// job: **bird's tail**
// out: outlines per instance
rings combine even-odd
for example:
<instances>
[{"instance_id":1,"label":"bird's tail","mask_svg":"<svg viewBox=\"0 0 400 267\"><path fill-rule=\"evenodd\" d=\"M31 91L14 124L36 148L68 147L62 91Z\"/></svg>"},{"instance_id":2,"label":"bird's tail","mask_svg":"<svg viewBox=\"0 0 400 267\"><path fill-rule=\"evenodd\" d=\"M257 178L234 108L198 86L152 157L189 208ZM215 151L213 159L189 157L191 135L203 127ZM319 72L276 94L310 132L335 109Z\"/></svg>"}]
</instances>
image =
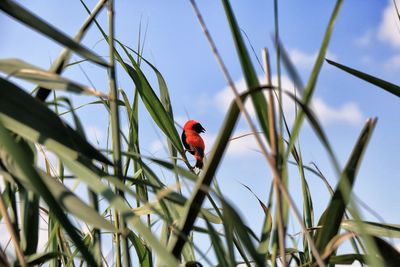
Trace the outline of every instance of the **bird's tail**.
<instances>
[{"instance_id":1,"label":"bird's tail","mask_svg":"<svg viewBox=\"0 0 400 267\"><path fill-rule=\"evenodd\" d=\"M195 167L196 167L200 169L204 168L203 167L203 158L199 157L196 157L196 163Z\"/></svg>"},{"instance_id":2,"label":"bird's tail","mask_svg":"<svg viewBox=\"0 0 400 267\"><path fill-rule=\"evenodd\" d=\"M196 160L196 165L195 166L200 169L204 168L203 167L203 161L201 160Z\"/></svg>"}]
</instances>

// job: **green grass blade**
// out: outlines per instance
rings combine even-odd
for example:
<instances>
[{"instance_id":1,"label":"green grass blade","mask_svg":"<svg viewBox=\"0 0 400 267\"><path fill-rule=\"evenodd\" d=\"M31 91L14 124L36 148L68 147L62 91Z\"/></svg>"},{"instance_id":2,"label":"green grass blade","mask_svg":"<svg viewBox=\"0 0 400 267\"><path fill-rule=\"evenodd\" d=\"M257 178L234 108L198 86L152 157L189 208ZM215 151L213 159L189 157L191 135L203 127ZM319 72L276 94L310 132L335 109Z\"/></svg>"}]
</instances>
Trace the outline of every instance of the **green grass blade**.
<instances>
[{"instance_id":1,"label":"green grass blade","mask_svg":"<svg viewBox=\"0 0 400 267\"><path fill-rule=\"evenodd\" d=\"M47 71L18 59L0 59L0 71L6 73L10 77L16 77L39 85L44 88L49 89L56 89L75 93L80 94L88 94L98 96L107 97L101 93L96 91L92 88L80 84L71 80L62 77L56 74Z\"/></svg>"},{"instance_id":2,"label":"green grass blade","mask_svg":"<svg viewBox=\"0 0 400 267\"><path fill-rule=\"evenodd\" d=\"M331 264L352 265L356 260L362 264L366 264L365 256L361 254L344 254L342 255L332 256L329 261L330 265Z\"/></svg>"},{"instance_id":3,"label":"green grass blade","mask_svg":"<svg viewBox=\"0 0 400 267\"><path fill-rule=\"evenodd\" d=\"M168 88L165 80L160 71L140 54L135 52L134 50L128 47L117 41L124 50L127 55L130 59L133 65L135 61L132 56L128 53L127 49L131 51L137 55L139 59L144 61L153 70L156 75L158 81L160 96L160 100L165 110L170 117L173 122L174 120L173 110ZM167 138L167 143L171 158L173 163L176 163L177 152L176 148L172 142ZM176 180L180 190L179 176L176 175Z\"/></svg>"},{"instance_id":4,"label":"green grass blade","mask_svg":"<svg viewBox=\"0 0 400 267\"><path fill-rule=\"evenodd\" d=\"M196 220L202 204L207 194L203 189L209 187L213 179L217 169L220 163L239 116L240 112L236 102L233 102L226 116L213 148L201 174L197 181L196 185L188 202L185 206L185 211L180 220L179 227L181 231L179 236L175 235L172 237L169 243L169 248L177 258L179 257L185 242L185 237L188 236L193 227L195 220ZM247 96L246 94L243 99Z\"/></svg>"},{"instance_id":5,"label":"green grass blade","mask_svg":"<svg viewBox=\"0 0 400 267\"><path fill-rule=\"evenodd\" d=\"M107 67L108 65L104 60L93 52L78 43L66 35L26 9L21 6L15 2L11 0L0 1L0 10L24 24L37 31L45 35L51 39L69 48L84 58L86 58L91 61L102 66Z\"/></svg>"},{"instance_id":6,"label":"green grass blade","mask_svg":"<svg viewBox=\"0 0 400 267\"><path fill-rule=\"evenodd\" d=\"M227 253L224 249L221 239L219 235L211 224L206 220L206 223L208 231L209 236L212 243L212 246L218 261L219 266L224 267L228 267L230 266L226 258Z\"/></svg>"},{"instance_id":7,"label":"green grass blade","mask_svg":"<svg viewBox=\"0 0 400 267\"><path fill-rule=\"evenodd\" d=\"M149 228L141 221L139 217L135 215L122 197L116 194L105 184L101 182L99 174L102 172L89 163L88 163L77 160L72 160L68 158L62 158L63 162L69 169L72 172L86 183L90 189L103 197L109 202L111 206L118 210L128 224L135 228L142 237L163 261L165 266L178 266L178 262L176 260L159 241L153 234Z\"/></svg>"},{"instance_id":8,"label":"green grass blade","mask_svg":"<svg viewBox=\"0 0 400 267\"><path fill-rule=\"evenodd\" d=\"M83 156L87 158L94 159L105 163L110 164L109 160L58 117L56 114L46 107L40 102L12 83L0 78L0 86L3 90L0 90L0 117L6 127L22 136L28 140L42 144L57 154L62 154L71 158L76 158L79 156Z\"/></svg>"},{"instance_id":9,"label":"green grass blade","mask_svg":"<svg viewBox=\"0 0 400 267\"><path fill-rule=\"evenodd\" d=\"M27 264L30 266L41 266L51 260L59 258L61 255L61 253L57 252L45 252L43 253L39 253L26 257Z\"/></svg>"},{"instance_id":10,"label":"green grass blade","mask_svg":"<svg viewBox=\"0 0 400 267\"><path fill-rule=\"evenodd\" d=\"M273 192L273 186L271 186L270 189L267 206L268 211L265 214L262 230L258 249L259 253L266 255L268 254L269 248L269 244L271 235L272 227L272 218L271 211Z\"/></svg>"},{"instance_id":11,"label":"green grass blade","mask_svg":"<svg viewBox=\"0 0 400 267\"><path fill-rule=\"evenodd\" d=\"M332 34L335 22L338 15L343 2L343 0L337 0L333 11L328 24L317 58L308 81L304 91L302 101L305 106L308 106L315 90L316 85L323 63L328 47ZM284 159L286 162L294 146L300 131L304 117L304 112L300 111L296 118L293 126L291 131L292 135L289 141L288 149L287 149Z\"/></svg>"},{"instance_id":12,"label":"green grass blade","mask_svg":"<svg viewBox=\"0 0 400 267\"><path fill-rule=\"evenodd\" d=\"M9 217L11 221L13 228L13 229L18 240L21 240L20 236L19 227L19 219L17 207L17 199L16 197L18 188L17 187L15 182L8 171L7 170L2 172L3 177L7 180L7 176L9 177L8 181L5 181L5 187L4 194L6 205L10 211L9 213ZM3 167L4 165L0 166Z\"/></svg>"},{"instance_id":13,"label":"green grass blade","mask_svg":"<svg viewBox=\"0 0 400 267\"><path fill-rule=\"evenodd\" d=\"M39 172L39 173L50 192L59 200L59 204L63 207L70 213L74 215L90 225L94 226L100 229L104 229L109 231L116 232L116 230L113 225L102 216L98 214L98 212L84 202L63 184L53 177L51 177L44 172Z\"/></svg>"},{"instance_id":14,"label":"green grass blade","mask_svg":"<svg viewBox=\"0 0 400 267\"><path fill-rule=\"evenodd\" d=\"M82 255L88 263L93 266L96 266L94 258L82 241L79 235L72 224L64 213L58 202L46 186L33 166L33 162L27 156L24 149L19 145L4 126L0 118L0 137L2 148L2 150L6 152L7 157L2 157L3 164L8 164L10 169L14 169L19 177L23 177L27 180L29 179L34 187L50 208L51 211L63 226L66 231ZM7 162L5 163L5 158L7 159Z\"/></svg>"},{"instance_id":15,"label":"green grass blade","mask_svg":"<svg viewBox=\"0 0 400 267\"><path fill-rule=\"evenodd\" d=\"M243 244L245 248L248 252L257 266L266 266L265 257L258 253L250 237L248 231L248 227L244 223L239 215L235 210L229 203L222 199L221 198L222 203L224 216L227 220L228 223L231 223L233 228L239 237Z\"/></svg>"},{"instance_id":16,"label":"green grass blade","mask_svg":"<svg viewBox=\"0 0 400 267\"><path fill-rule=\"evenodd\" d=\"M383 237L396 238L400 238L400 225L396 224L390 224L371 222L366 221L360 222L356 222L352 220L346 220L341 222L341 228L345 229L345 230L361 234L359 230L360 230L358 224L362 224L365 231L370 234L376 236Z\"/></svg>"},{"instance_id":17,"label":"green grass blade","mask_svg":"<svg viewBox=\"0 0 400 267\"><path fill-rule=\"evenodd\" d=\"M338 233L343 216L347 205L351 197L351 193L359 166L360 166L362 156L366 148L376 123L376 119L369 119L365 125L354 147L350 157L343 171L333 196L324 214L321 218L318 224L324 227L318 231L315 236L316 244L317 249L321 252L323 251L330 240Z\"/></svg>"},{"instance_id":18,"label":"green grass blade","mask_svg":"<svg viewBox=\"0 0 400 267\"><path fill-rule=\"evenodd\" d=\"M382 258L384 265L381 266L390 267L395 267L400 266L400 254L398 250L393 246L388 243L384 240L378 237L373 237L374 240Z\"/></svg>"},{"instance_id":19,"label":"green grass blade","mask_svg":"<svg viewBox=\"0 0 400 267\"><path fill-rule=\"evenodd\" d=\"M149 113L155 122L158 126L165 134L175 147L179 151L183 154L183 147L178 133L174 125L173 121L149 83L140 68L136 63L133 68L124 62L119 62L125 66L130 76L134 82L142 100Z\"/></svg>"},{"instance_id":20,"label":"green grass blade","mask_svg":"<svg viewBox=\"0 0 400 267\"><path fill-rule=\"evenodd\" d=\"M400 87L394 84L378 78L363 72L357 70L338 63L328 59L326 59L327 62L332 65L348 73L352 74L352 75L377 86L392 94L397 96L400 97Z\"/></svg>"},{"instance_id":21,"label":"green grass blade","mask_svg":"<svg viewBox=\"0 0 400 267\"><path fill-rule=\"evenodd\" d=\"M100 0L97 4L94 9L85 21L79 30L74 39L79 43L82 39L90 27L96 17L100 12L103 8L107 0ZM50 68L49 71L57 74L61 74L64 69L68 66L68 62L71 56L71 49L65 48L60 54ZM50 93L50 90L46 89L42 87L38 87L33 91L37 91L36 98L44 102Z\"/></svg>"},{"instance_id":22,"label":"green grass blade","mask_svg":"<svg viewBox=\"0 0 400 267\"><path fill-rule=\"evenodd\" d=\"M31 255L37 252L38 243L39 239L39 199L38 195L30 191L27 191L22 188L19 188L20 194L20 200L24 200L23 201L20 206L21 208L20 212L21 216L21 233L23 237L21 241L25 242L24 253L26 255Z\"/></svg>"},{"instance_id":23,"label":"green grass blade","mask_svg":"<svg viewBox=\"0 0 400 267\"><path fill-rule=\"evenodd\" d=\"M131 231L130 231L128 235L128 237L131 242L135 248L138 258L140 266L141 267L152 267L153 265L153 261L151 255L151 251L149 247L145 245L144 241L141 240L136 234Z\"/></svg>"},{"instance_id":24,"label":"green grass blade","mask_svg":"<svg viewBox=\"0 0 400 267\"><path fill-rule=\"evenodd\" d=\"M240 61L242 69L247 86L250 90L259 86L259 82L257 74L252 63L248 52L241 34L240 28L237 22L232 9L228 0L222 0L226 16L230 26L231 32L236 48L238 57ZM261 91L251 95L251 97L254 105L258 120L262 128L264 134L268 141L269 140L268 119L268 105L264 95Z\"/></svg>"}]
</instances>

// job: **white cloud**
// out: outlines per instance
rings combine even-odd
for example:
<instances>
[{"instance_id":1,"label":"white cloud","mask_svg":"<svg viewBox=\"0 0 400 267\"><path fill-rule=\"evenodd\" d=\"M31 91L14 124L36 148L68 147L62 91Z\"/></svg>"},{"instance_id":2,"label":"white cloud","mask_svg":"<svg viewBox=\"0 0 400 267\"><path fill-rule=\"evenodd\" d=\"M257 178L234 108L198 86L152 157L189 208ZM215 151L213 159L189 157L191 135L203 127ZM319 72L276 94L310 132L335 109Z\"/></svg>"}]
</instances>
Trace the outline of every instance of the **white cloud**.
<instances>
[{"instance_id":1,"label":"white cloud","mask_svg":"<svg viewBox=\"0 0 400 267\"><path fill-rule=\"evenodd\" d=\"M400 55L398 54L396 55L394 55L387 60L386 61L384 65L385 68L390 71L391 70L400 68Z\"/></svg>"},{"instance_id":2,"label":"white cloud","mask_svg":"<svg viewBox=\"0 0 400 267\"><path fill-rule=\"evenodd\" d=\"M363 116L357 104L353 102L351 102L344 104L338 108L330 106L326 103L320 98L314 98L312 105L315 112L324 124L335 123L339 122L346 123L353 125L357 125L359 123L363 120Z\"/></svg>"},{"instance_id":3,"label":"white cloud","mask_svg":"<svg viewBox=\"0 0 400 267\"><path fill-rule=\"evenodd\" d=\"M318 54L318 51L313 53L307 53L297 49L291 49L289 52L289 56L292 61L293 64L297 67L307 68L311 68L314 64ZM334 54L328 51L326 55L326 57L333 60L337 60L337 56Z\"/></svg>"},{"instance_id":4,"label":"white cloud","mask_svg":"<svg viewBox=\"0 0 400 267\"><path fill-rule=\"evenodd\" d=\"M320 120L324 125L335 123L344 123L354 125L356 125L362 121L363 117L362 113L357 104L352 102L346 103L338 107L334 107L325 102L321 97L314 97L312 104L313 109ZM233 101L234 97L229 87L228 86L215 95L214 102L217 108L223 113L227 111L231 102ZM295 117L295 103L288 97L284 93L282 103L284 113L288 122L291 123ZM283 89L287 91L294 92L294 85L287 76L282 76L281 79ZM246 87L244 79L240 79L235 84L238 91L242 92L246 90ZM251 101L247 101L245 105L246 108L253 118L255 115L255 111ZM273 75L272 80L272 84L277 84L277 77ZM265 79L263 77L259 77L261 83L265 83ZM298 91L295 94L300 95Z\"/></svg>"},{"instance_id":5,"label":"white cloud","mask_svg":"<svg viewBox=\"0 0 400 267\"><path fill-rule=\"evenodd\" d=\"M241 130L236 130L229 143L229 145L227 149L227 155L232 156L238 156L243 157L241 156L253 154L257 151L260 151L260 148L253 134L249 130L239 129ZM263 136L261 140L264 140Z\"/></svg>"},{"instance_id":6,"label":"white cloud","mask_svg":"<svg viewBox=\"0 0 400 267\"><path fill-rule=\"evenodd\" d=\"M390 0L384 10L382 16L382 20L379 27L378 34L378 38L382 41L388 43L394 47L400 47L400 25L399 20L396 14L396 11L393 4L391 0Z\"/></svg>"},{"instance_id":7,"label":"white cloud","mask_svg":"<svg viewBox=\"0 0 400 267\"><path fill-rule=\"evenodd\" d=\"M231 138L225 154L227 156L236 157L241 156L239 157L247 156L254 153L260 150L258 145L253 135L250 130L244 129L239 129L234 132ZM202 136L206 145L206 156L211 150L215 142L217 136L218 135L214 134L207 133Z\"/></svg>"},{"instance_id":8,"label":"white cloud","mask_svg":"<svg viewBox=\"0 0 400 267\"><path fill-rule=\"evenodd\" d=\"M371 56L369 55L365 55L363 56L362 56L360 60L362 64L363 63L365 65L369 65L373 64L373 60Z\"/></svg>"},{"instance_id":9,"label":"white cloud","mask_svg":"<svg viewBox=\"0 0 400 267\"><path fill-rule=\"evenodd\" d=\"M370 46L373 40L374 35L374 31L371 29L369 29L362 35L355 39L355 44L361 47L365 47Z\"/></svg>"}]
</instances>

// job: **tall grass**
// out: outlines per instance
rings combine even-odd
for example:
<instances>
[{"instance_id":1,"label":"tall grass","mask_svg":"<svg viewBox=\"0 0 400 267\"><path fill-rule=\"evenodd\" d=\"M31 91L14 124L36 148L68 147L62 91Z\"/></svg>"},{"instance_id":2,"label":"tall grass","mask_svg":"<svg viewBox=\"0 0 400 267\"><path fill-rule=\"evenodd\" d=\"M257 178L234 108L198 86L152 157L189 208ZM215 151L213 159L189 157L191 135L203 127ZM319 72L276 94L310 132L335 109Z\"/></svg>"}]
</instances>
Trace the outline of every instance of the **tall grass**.
<instances>
[{"instance_id":1,"label":"tall grass","mask_svg":"<svg viewBox=\"0 0 400 267\"><path fill-rule=\"evenodd\" d=\"M365 123L344 168L340 168L338 160L322 127L310 106L317 82L343 1L337 0L327 25L315 64L304 87L279 38L279 26L278 1L274 1L275 23L275 42L278 77L284 67L303 96L293 95L279 84L272 86L268 50L263 50L263 63L267 84L260 83L229 0L221 0L248 89L244 93L239 93L219 52L218 48L195 1L190 1L196 16L224 77L235 96L202 171L197 173L191 168L174 122L173 107L166 82L158 69L142 55L142 44L139 40L137 52L114 37L114 1L100 0L91 12L83 1L80 2L89 15L73 39L12 0L2 0L0 4L1 11L62 45L64 49L49 70L44 70L19 59L0 59L0 71L8 76L0 78L0 180L2 184L0 198L0 220L7 226L7 234L16 253L6 253L4 244L0 244L0 266L137 266L238 266L332 266L336 264L351 264L356 261L373 266L400 266L400 253L385 241L385 237L400 237L400 225L363 221L357 202L352 196L352 189L377 120L372 118ZM217 168L224 168L221 161L231 139L233 131L241 113L245 117L273 178L268 199L258 199L265 220L262 229L252 229L229 200L224 197L224 192L215 181ZM56 96L58 90L70 92L78 97L87 93L97 100L88 103L108 112L111 148L96 148L85 139L85 130L69 98ZM309 122L331 161L338 178L338 184L331 187L317 167L306 166L302 160L301 148L297 139L305 119ZM140 119L138 107L142 101L152 120L167 139L170 159L166 160L144 154L140 149L139 128L147 122ZM79 82L62 77L63 71L72 64L80 64L85 61L91 61L108 71L109 94L101 93ZM313 196L308 188L307 176L309 170L323 179L331 192L328 205L322 215L313 213ZM109 63L81 44L82 37L90 30L100 32L109 47ZM398 96L400 91L398 86L373 76L329 60L332 65ZM287 95L298 109L292 129L287 125L282 108L282 95ZM123 89L117 90L116 66L135 84L133 98ZM39 215L44 212L48 223L48 239L44 252L38 247L39 231ZM291 242L286 230L292 218L301 230L302 244L298 246ZM301 178L302 200L294 200L288 186L288 180ZM58 170L52 170L53 163L45 157L45 169L37 161L38 154L49 150L55 154L59 165ZM66 182L67 177L69 181L82 182L89 192L89 204ZM10 76L35 83L34 96L10 80ZM202 233L210 238L212 257L199 244L194 233ZM162 168L177 182L175 187L168 187L153 168ZM337 254L338 248L349 239L354 251L347 254ZM106 30L97 20L97 15L107 9L108 25ZM257 120L251 117L245 106L246 100L253 101ZM129 119L128 132L122 131L120 119L122 113ZM68 125L60 114L71 113L76 128ZM79 62L70 62L71 53L77 53L84 59ZM298 175L289 176L288 167L293 164L297 166ZM181 184L189 184L191 193L187 196L181 192ZM146 77L151 74L156 74L158 85L152 85ZM104 246L113 247L112 259L105 256ZM76 221L87 225L88 230L80 229ZM213 209L205 209L203 204L207 200ZM161 224L161 232L155 229L154 223ZM145 72L143 66L150 67L151 73ZM195 224L201 218L205 224ZM304 207L296 206L300 201Z\"/></svg>"}]
</instances>

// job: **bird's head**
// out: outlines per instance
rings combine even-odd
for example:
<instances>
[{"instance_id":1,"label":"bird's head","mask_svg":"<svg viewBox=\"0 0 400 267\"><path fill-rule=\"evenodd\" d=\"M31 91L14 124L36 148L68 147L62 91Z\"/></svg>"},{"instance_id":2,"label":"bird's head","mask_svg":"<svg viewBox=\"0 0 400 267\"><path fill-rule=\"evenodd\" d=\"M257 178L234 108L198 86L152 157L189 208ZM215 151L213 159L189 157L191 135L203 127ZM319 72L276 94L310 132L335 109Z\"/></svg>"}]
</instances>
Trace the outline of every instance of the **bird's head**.
<instances>
[{"instance_id":1,"label":"bird's head","mask_svg":"<svg viewBox=\"0 0 400 267\"><path fill-rule=\"evenodd\" d=\"M200 123L194 120L190 120L186 122L183 128L184 131L194 131L198 133L204 133L206 131Z\"/></svg>"}]
</instances>

